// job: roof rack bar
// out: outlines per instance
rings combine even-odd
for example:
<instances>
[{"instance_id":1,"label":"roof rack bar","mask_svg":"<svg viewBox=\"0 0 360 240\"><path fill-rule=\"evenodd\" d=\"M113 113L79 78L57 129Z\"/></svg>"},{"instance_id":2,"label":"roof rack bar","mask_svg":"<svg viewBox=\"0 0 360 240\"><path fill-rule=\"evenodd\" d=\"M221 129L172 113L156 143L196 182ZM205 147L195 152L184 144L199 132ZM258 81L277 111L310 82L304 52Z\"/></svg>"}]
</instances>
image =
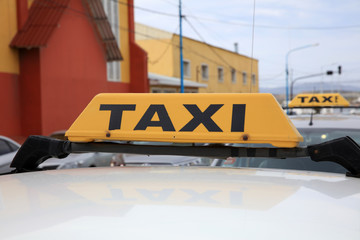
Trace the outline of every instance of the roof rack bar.
<instances>
[{"instance_id":1,"label":"roof rack bar","mask_svg":"<svg viewBox=\"0 0 360 240\"><path fill-rule=\"evenodd\" d=\"M47 159L53 157L59 158L63 158L67 157L70 152L70 141L64 141L48 137L40 136L29 136L26 140L22 145L16 154L10 166L11 167L16 168L15 172L21 172L32 171L36 170L39 165Z\"/></svg>"},{"instance_id":2,"label":"roof rack bar","mask_svg":"<svg viewBox=\"0 0 360 240\"><path fill-rule=\"evenodd\" d=\"M242 147L220 146L218 144L215 146L168 146L146 145L139 145L103 142L104 143L77 143L71 142L71 152L75 153L86 152L104 152L125 153L129 153L153 155L176 155L185 156L208 157L220 158L235 157L270 157L275 158L298 157L308 156L306 148L248 148Z\"/></svg>"},{"instance_id":3,"label":"roof rack bar","mask_svg":"<svg viewBox=\"0 0 360 240\"><path fill-rule=\"evenodd\" d=\"M360 178L360 147L354 140L347 136L340 138L336 139L316 145L308 146L308 151L310 156L312 160L317 162L324 161L336 162L348 170L347 176L357 177Z\"/></svg>"},{"instance_id":4,"label":"roof rack bar","mask_svg":"<svg viewBox=\"0 0 360 240\"><path fill-rule=\"evenodd\" d=\"M236 157L259 157L282 158L289 158L310 156L313 161L329 161L338 163L349 171L348 176L356 177L360 177L360 146L353 140L349 137L338 138L327 142L302 148L251 148L217 145L197 146L172 146L142 145L128 144L109 142L103 142L81 143L59 140L48 137L40 136L29 136L28 138L18 151L11 164L11 167L16 168L13 172L37 171L39 165L47 159L52 157L61 158L67 157L69 153L96 152L130 153L152 155L173 155L186 156L209 157L219 158Z\"/></svg>"}]
</instances>

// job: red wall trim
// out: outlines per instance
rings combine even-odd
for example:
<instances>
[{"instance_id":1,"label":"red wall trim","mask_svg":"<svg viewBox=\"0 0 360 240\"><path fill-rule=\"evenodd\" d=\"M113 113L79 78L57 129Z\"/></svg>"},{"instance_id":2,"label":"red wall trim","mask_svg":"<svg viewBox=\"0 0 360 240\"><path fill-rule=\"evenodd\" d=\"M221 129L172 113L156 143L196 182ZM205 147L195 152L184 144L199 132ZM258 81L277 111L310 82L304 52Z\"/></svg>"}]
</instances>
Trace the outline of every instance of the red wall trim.
<instances>
[{"instance_id":1,"label":"red wall trim","mask_svg":"<svg viewBox=\"0 0 360 240\"><path fill-rule=\"evenodd\" d=\"M37 135L42 135L41 127L42 123L41 114L41 86L40 49L35 48L30 50L24 49L19 49L20 63L20 95L21 117L22 135L25 136L39 134Z\"/></svg>"},{"instance_id":2,"label":"red wall trim","mask_svg":"<svg viewBox=\"0 0 360 240\"><path fill-rule=\"evenodd\" d=\"M25 23L28 17L28 1L26 0L17 0L17 23L18 29L21 29Z\"/></svg>"},{"instance_id":3,"label":"red wall trim","mask_svg":"<svg viewBox=\"0 0 360 240\"><path fill-rule=\"evenodd\" d=\"M136 93L146 92L145 93L149 92L149 83L147 73L148 75L147 64L147 53L140 47L136 44L135 39L135 34L134 13L133 0L128 0L128 16L129 28L129 32L130 64L130 91Z\"/></svg>"},{"instance_id":4,"label":"red wall trim","mask_svg":"<svg viewBox=\"0 0 360 240\"><path fill-rule=\"evenodd\" d=\"M20 109L19 86L19 78L17 74L13 74L0 72L0 81L1 85L0 90L0 116L1 114L0 121L0 135L4 135L13 138L13 139L21 135L20 118Z\"/></svg>"}]
</instances>

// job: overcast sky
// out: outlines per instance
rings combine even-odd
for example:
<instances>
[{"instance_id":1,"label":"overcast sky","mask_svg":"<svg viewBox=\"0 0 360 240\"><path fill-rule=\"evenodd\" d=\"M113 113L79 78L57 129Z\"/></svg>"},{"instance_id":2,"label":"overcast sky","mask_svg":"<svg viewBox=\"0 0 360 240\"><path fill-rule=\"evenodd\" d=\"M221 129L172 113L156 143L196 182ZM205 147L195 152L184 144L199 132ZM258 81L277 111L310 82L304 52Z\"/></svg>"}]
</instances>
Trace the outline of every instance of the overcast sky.
<instances>
[{"instance_id":1,"label":"overcast sky","mask_svg":"<svg viewBox=\"0 0 360 240\"><path fill-rule=\"evenodd\" d=\"M220 47L230 50L234 50L234 42L238 43L239 53L259 60L259 78L261 87L274 87L285 86L285 63L286 55L291 49L318 43L318 46L295 51L289 54L289 68L293 70L293 79L332 70L337 71L337 66L342 65L342 75L327 76L320 78L310 78L302 80L303 82L322 81L329 84L334 83L351 84L360 87L360 0L344 0L340 1L328 0L258 0L254 1L248 0L182 0L183 14L187 18L183 22L183 35L192 38ZM179 33L179 0L134 0L135 10L135 21L174 33ZM253 19L255 23L254 32L252 27ZM255 2L255 15L253 15Z\"/></svg>"}]
</instances>

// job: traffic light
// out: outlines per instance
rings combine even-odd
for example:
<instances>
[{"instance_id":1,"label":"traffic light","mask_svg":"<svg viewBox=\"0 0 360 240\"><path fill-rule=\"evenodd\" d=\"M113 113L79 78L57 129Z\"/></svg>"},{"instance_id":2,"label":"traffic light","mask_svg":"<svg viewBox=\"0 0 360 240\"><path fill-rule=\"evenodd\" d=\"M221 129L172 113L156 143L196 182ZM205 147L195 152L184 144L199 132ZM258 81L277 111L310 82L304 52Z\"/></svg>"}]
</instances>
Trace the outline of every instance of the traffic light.
<instances>
[{"instance_id":1,"label":"traffic light","mask_svg":"<svg viewBox=\"0 0 360 240\"><path fill-rule=\"evenodd\" d=\"M342 67L341 66L342 65L338 66L338 74L340 75L342 71Z\"/></svg>"}]
</instances>

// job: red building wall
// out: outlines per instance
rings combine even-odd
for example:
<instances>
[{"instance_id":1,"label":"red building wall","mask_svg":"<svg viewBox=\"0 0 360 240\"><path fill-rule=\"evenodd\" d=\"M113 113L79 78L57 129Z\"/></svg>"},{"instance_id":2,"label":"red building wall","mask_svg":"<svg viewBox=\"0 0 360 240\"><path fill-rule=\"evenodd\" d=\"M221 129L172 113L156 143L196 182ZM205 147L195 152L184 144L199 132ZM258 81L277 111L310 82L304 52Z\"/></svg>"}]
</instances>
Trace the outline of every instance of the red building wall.
<instances>
[{"instance_id":1,"label":"red building wall","mask_svg":"<svg viewBox=\"0 0 360 240\"><path fill-rule=\"evenodd\" d=\"M91 23L85 15L72 11L67 11L61 19L59 23L60 27L53 32L46 48L40 49L41 80L42 116L42 129L41 133L47 135L54 131L59 130L67 129L88 103L97 93L106 91L107 74L106 69L106 61L104 52L97 38ZM71 1L69 8L84 12L81 1Z\"/></svg>"},{"instance_id":2,"label":"red building wall","mask_svg":"<svg viewBox=\"0 0 360 240\"><path fill-rule=\"evenodd\" d=\"M20 118L22 135L26 136L30 134L41 134L41 100L41 79L40 64L39 60L40 56L39 53L39 49L35 48L30 50L20 50L20 76L19 74L20 84L19 88L20 96L20 109L21 113Z\"/></svg>"},{"instance_id":3,"label":"red building wall","mask_svg":"<svg viewBox=\"0 0 360 240\"><path fill-rule=\"evenodd\" d=\"M147 63L147 52L140 47L140 46L136 44L135 39L135 32L134 9L133 7L129 7L128 10L129 33L130 51L131 62L130 65L130 76L131 80L130 85L130 91L136 93L141 93L143 92L148 93L150 89L149 86L148 76ZM134 0L128 0L128 6L134 6Z\"/></svg>"},{"instance_id":4,"label":"red building wall","mask_svg":"<svg viewBox=\"0 0 360 240\"><path fill-rule=\"evenodd\" d=\"M0 135L11 136L17 138L21 135L20 112L20 107L19 98L20 100L19 91L19 78L17 74L3 73L0 72L0 110L1 114L0 119Z\"/></svg>"},{"instance_id":5,"label":"red building wall","mask_svg":"<svg viewBox=\"0 0 360 240\"><path fill-rule=\"evenodd\" d=\"M27 67L39 62L39 74L25 67L21 68L22 76L30 76L25 79L25 86L24 98L29 99L33 99L31 105L25 107L25 113L33 113L32 118L26 118L23 124L23 134L27 135L32 134L48 135L54 131L68 129L71 124L95 95L102 92L129 92L129 84L123 83L107 82L107 71L105 54L103 50L92 25L87 16L80 14L76 11L84 12L81 1L71 1L69 8L75 10L73 11L67 11L61 19L58 27L51 36L46 47L34 50L39 52L39 57L33 56L29 56L31 51L25 50L21 50L27 57L21 59Z\"/></svg>"},{"instance_id":6,"label":"red building wall","mask_svg":"<svg viewBox=\"0 0 360 240\"><path fill-rule=\"evenodd\" d=\"M0 120L0 134L14 138L21 142L29 135L47 135L58 130L66 130L95 95L102 92L118 93L135 92L149 92L147 73L147 54L135 42L134 36L129 36L130 59L126 59L130 64L130 83L111 82L107 81L107 70L105 53L102 46L103 42L99 39L93 24L86 14L81 0L70 0L69 5L60 19L58 25L51 34L45 47L19 48L19 55L20 75L0 73L1 86L0 91L0 99L3 103L0 108L1 112L7 115ZM129 32L132 33L134 28L133 9L129 7ZM25 4L19 4L18 14L27 15ZM26 3L26 0L17 0L18 3ZM18 21L23 22L24 18L19 17Z\"/></svg>"}]
</instances>

